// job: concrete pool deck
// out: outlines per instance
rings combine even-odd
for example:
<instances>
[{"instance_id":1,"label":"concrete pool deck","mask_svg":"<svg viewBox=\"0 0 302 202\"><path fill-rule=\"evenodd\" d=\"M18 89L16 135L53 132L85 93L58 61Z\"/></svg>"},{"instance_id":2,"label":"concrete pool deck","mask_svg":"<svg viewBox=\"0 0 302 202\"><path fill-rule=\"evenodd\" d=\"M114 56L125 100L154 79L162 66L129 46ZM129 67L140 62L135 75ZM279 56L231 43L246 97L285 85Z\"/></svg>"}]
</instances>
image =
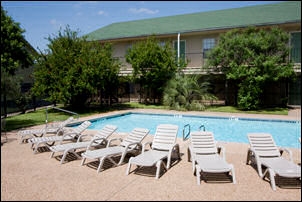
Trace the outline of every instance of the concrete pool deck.
<instances>
[{"instance_id":1,"label":"concrete pool deck","mask_svg":"<svg viewBox=\"0 0 302 202\"><path fill-rule=\"evenodd\" d=\"M187 153L187 149L188 141L177 140L180 146L181 158L180 162L175 161L172 167L167 172L162 172L159 179L155 180L155 168L140 169L125 176L127 164L126 162L122 165L118 167L109 167L99 173L96 172L97 163L81 166L81 160L73 158L71 154L67 163L60 165L60 153L56 154L57 158L50 158L50 151L42 148L38 154L34 154L27 143L19 144L19 138L16 131L7 132L8 141L1 146L1 200L5 201L12 200L49 200L64 201L69 200L73 201L78 200L86 201L93 200L99 201L106 200L127 200L131 201L146 200L152 201L167 200L181 200L185 201L198 200L225 200L239 201L246 200L269 201L301 201L301 181L280 179L276 191L272 191L269 180L262 180L258 175L255 169L250 165L246 165L246 155L249 144L220 142L226 148L226 160L234 165L236 174L237 184L232 184L231 182L219 181L210 181L206 182L202 181L200 186L197 185L196 178L192 172L192 163L188 162ZM221 113L205 112L182 112L167 110L162 110L137 109L131 110L115 111L81 118L80 121L92 119L125 112L164 113L217 116L278 119L287 120L301 120L301 114L300 110L292 111L287 116L279 115L272 115ZM294 162L301 164L301 149L290 148L293 153ZM122 137L126 134L121 133L113 135L115 137ZM143 142L150 141L153 137L149 135ZM86 130L85 133L91 133L96 131ZM293 185L290 187L283 187L288 184ZM39 125L32 128L39 128Z\"/></svg>"}]
</instances>

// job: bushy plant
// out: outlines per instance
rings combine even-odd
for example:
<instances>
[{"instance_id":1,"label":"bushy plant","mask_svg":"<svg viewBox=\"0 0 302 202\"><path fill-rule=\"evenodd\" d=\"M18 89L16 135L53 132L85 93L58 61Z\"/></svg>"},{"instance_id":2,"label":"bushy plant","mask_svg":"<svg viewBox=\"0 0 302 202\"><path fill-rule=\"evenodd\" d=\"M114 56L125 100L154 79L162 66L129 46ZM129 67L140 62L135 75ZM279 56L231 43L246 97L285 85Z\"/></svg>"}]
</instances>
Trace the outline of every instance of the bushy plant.
<instances>
[{"instance_id":1,"label":"bushy plant","mask_svg":"<svg viewBox=\"0 0 302 202\"><path fill-rule=\"evenodd\" d=\"M59 103L70 104L73 108L83 107L89 97L101 90L114 86L114 83L118 80L119 64L112 56L112 48L111 44L100 44L97 42L91 41L87 41L85 37L78 37L78 31L73 31L67 26L65 30L60 30L57 36L47 38L49 41L48 49L37 58L37 64L34 73L35 82L32 90L36 96L47 97L47 100L54 103Z\"/></svg>"},{"instance_id":2,"label":"bushy plant","mask_svg":"<svg viewBox=\"0 0 302 202\"><path fill-rule=\"evenodd\" d=\"M199 81L200 76L196 75L189 75L177 74L173 79L169 80L164 90L163 103L165 106L169 106L171 109L182 110L205 110L205 105L203 101L206 100L216 100L217 98L209 92L209 82L205 81Z\"/></svg>"},{"instance_id":3,"label":"bushy plant","mask_svg":"<svg viewBox=\"0 0 302 202\"><path fill-rule=\"evenodd\" d=\"M287 78L289 79L294 78L295 73L293 69L293 64L288 60L289 50L290 47L288 46L289 36L286 32L278 28L274 27L270 29L257 29L254 27L250 27L246 29L235 29L226 33L220 37L218 45L212 49L209 55L207 66L215 70L225 72L227 80L232 80L238 83L238 92L237 103L240 108L246 110L258 109L261 105L261 99L264 87L269 82Z\"/></svg>"},{"instance_id":4,"label":"bushy plant","mask_svg":"<svg viewBox=\"0 0 302 202\"><path fill-rule=\"evenodd\" d=\"M162 96L164 87L167 81L173 78L177 70L178 70L177 61L175 61L175 54L171 46L167 43L162 46L156 38L152 36L147 38L147 40L137 42L130 48L128 50L126 54L126 61L132 65L133 70L133 74L134 80L138 81L141 87L141 91L144 95L146 100L150 96L154 101L157 97L160 100Z\"/></svg>"}]
</instances>

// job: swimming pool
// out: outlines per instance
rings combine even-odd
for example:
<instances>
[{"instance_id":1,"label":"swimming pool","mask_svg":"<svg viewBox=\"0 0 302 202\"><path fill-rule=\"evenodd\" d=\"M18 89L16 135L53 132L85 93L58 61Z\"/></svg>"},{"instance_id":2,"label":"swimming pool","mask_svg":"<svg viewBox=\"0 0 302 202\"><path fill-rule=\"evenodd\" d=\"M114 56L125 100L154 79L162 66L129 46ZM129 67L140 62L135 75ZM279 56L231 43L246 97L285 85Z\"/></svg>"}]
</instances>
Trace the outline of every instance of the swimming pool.
<instances>
[{"instance_id":1,"label":"swimming pool","mask_svg":"<svg viewBox=\"0 0 302 202\"><path fill-rule=\"evenodd\" d=\"M162 114L136 113L131 112L118 115L114 115L91 120L92 124L88 129L101 129L104 125L109 124L117 125L118 129L117 132L130 132L133 128L138 127L148 128L150 130L150 134L154 134L158 124L164 123L175 124L179 126L178 137L183 138L183 130L185 126L185 134L190 126L190 131L203 129L202 124L207 131L213 131L216 141L248 143L247 133L258 132L263 132L272 134L275 141L278 146L297 148L301 148L301 145L298 139L301 135L301 122L299 121L276 120L264 119L239 118L233 117L218 117L206 116L184 115Z\"/></svg>"}]
</instances>

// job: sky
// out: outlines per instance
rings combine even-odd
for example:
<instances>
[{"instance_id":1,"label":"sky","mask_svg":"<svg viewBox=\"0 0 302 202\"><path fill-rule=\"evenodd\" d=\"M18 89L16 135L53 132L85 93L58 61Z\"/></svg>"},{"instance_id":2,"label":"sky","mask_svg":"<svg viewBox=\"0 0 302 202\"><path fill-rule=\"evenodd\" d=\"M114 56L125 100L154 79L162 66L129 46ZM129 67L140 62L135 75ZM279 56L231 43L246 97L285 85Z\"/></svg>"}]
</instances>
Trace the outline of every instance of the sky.
<instances>
[{"instance_id":1,"label":"sky","mask_svg":"<svg viewBox=\"0 0 302 202\"><path fill-rule=\"evenodd\" d=\"M257 5L276 3L281 1L1 1L1 6L14 21L20 23L20 27L26 31L23 34L26 40L37 50L44 51L49 43L47 39L50 35L51 38L58 35L60 29L65 29L67 25L74 31L78 32L79 36L82 36L113 23L137 20L161 17L210 11Z\"/></svg>"}]
</instances>

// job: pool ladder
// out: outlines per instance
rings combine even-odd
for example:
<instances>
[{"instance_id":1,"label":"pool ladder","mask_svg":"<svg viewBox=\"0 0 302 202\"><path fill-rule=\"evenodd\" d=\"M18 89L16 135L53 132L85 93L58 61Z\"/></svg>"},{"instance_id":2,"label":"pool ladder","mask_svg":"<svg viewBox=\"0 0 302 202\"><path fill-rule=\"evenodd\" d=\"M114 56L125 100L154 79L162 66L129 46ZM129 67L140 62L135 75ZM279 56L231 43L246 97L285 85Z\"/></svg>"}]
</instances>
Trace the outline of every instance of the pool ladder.
<instances>
[{"instance_id":1,"label":"pool ladder","mask_svg":"<svg viewBox=\"0 0 302 202\"><path fill-rule=\"evenodd\" d=\"M183 134L183 141L187 140L188 139L190 134L191 128L190 124L186 124L186 126L185 124L182 132ZM203 124L199 126L199 131L200 131L202 127L204 132L205 130L205 124L204 126ZM188 128L188 130L186 134L185 133L186 128Z\"/></svg>"}]
</instances>

